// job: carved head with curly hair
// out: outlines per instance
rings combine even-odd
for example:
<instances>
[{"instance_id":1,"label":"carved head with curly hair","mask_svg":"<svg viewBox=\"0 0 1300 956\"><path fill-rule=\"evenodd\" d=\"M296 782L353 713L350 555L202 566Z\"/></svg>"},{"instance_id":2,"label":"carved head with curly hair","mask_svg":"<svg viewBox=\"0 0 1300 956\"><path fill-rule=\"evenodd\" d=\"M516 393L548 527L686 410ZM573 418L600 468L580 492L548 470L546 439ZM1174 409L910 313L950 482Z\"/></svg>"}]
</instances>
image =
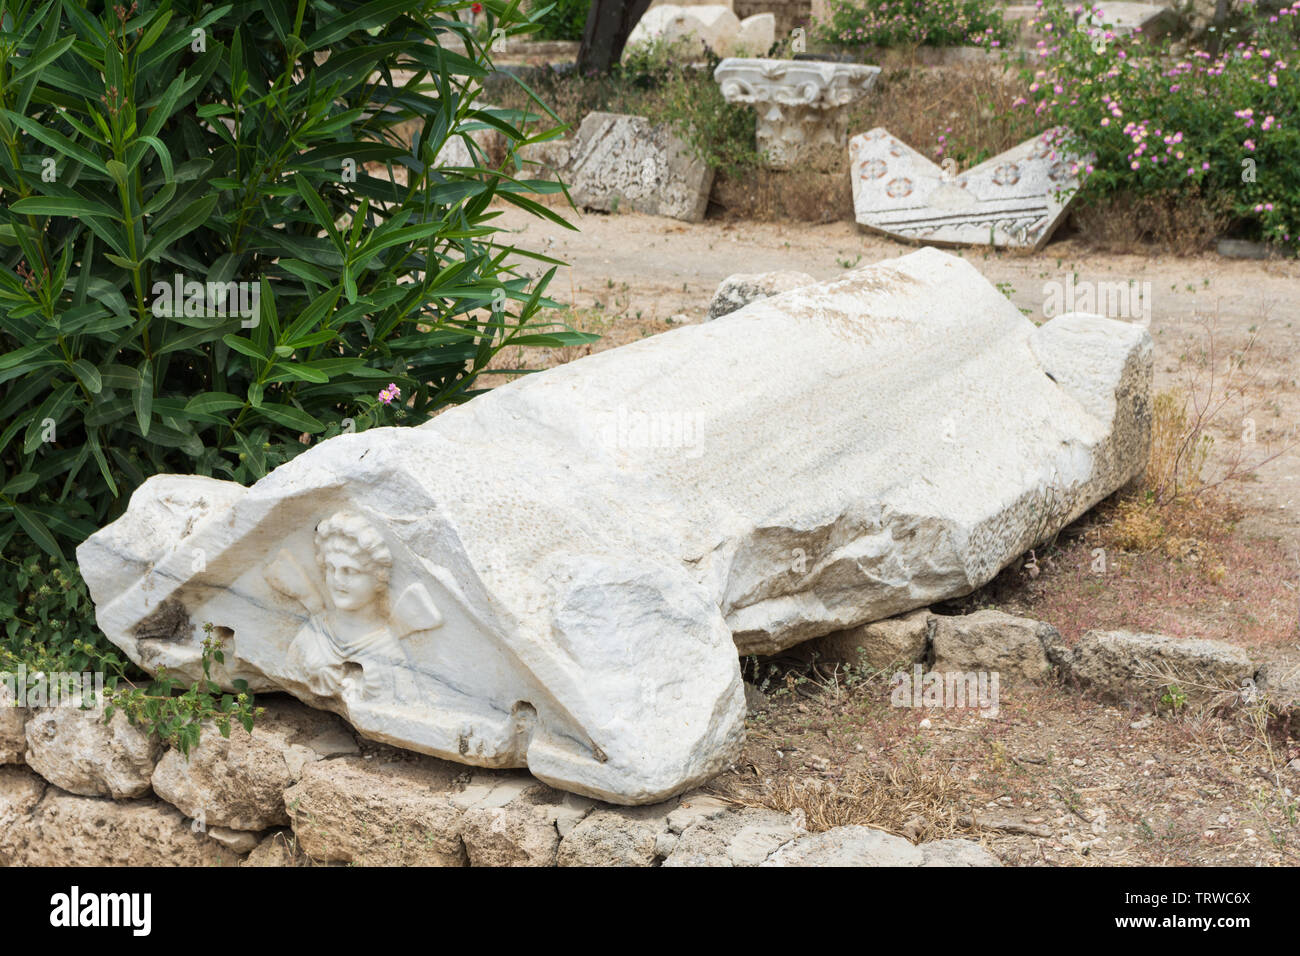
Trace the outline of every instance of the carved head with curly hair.
<instances>
[{"instance_id":1,"label":"carved head with curly hair","mask_svg":"<svg viewBox=\"0 0 1300 956\"><path fill-rule=\"evenodd\" d=\"M364 608L385 595L392 563L391 555L379 532L363 518L351 512L340 511L318 523L315 534L316 558L325 580L326 590L335 607L344 611L354 611Z\"/></svg>"}]
</instances>

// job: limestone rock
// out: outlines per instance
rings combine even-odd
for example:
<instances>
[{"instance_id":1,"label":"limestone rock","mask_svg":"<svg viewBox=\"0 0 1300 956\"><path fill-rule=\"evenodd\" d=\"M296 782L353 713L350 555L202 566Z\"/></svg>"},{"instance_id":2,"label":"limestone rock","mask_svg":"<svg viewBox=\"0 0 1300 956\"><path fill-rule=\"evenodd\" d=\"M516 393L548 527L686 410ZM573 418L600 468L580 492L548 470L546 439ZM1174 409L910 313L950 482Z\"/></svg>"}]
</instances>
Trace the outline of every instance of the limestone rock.
<instances>
[{"instance_id":1,"label":"limestone rock","mask_svg":"<svg viewBox=\"0 0 1300 956\"><path fill-rule=\"evenodd\" d=\"M490 768L522 767L552 786L621 804L650 804L695 787L732 763L742 742L745 704L736 653L766 653L968 593L1144 470L1149 439L1151 342L1141 326L1070 313L1036 327L967 261L924 249L751 305L713 322L686 326L511 382L414 428L377 428L320 442L247 489L211 479L165 476L144 482L122 516L77 551L103 633L141 666L191 680L199 675L204 622L227 638L222 683L239 674L344 716L363 736L447 759Z\"/></svg>"},{"instance_id":2,"label":"limestone rock","mask_svg":"<svg viewBox=\"0 0 1300 956\"><path fill-rule=\"evenodd\" d=\"M0 766L0 835L22 825L46 792L47 784L45 780L25 767L13 766ZM11 863L0 848L0 865L7 866Z\"/></svg>"},{"instance_id":3,"label":"limestone rock","mask_svg":"<svg viewBox=\"0 0 1300 956\"><path fill-rule=\"evenodd\" d=\"M856 665L865 664L877 670L884 670L900 665L905 667L922 661L926 657L932 621L940 620L925 607L904 615L877 621L829 634L799 646L799 651L806 655L815 655L818 660Z\"/></svg>"},{"instance_id":4,"label":"limestone rock","mask_svg":"<svg viewBox=\"0 0 1300 956\"><path fill-rule=\"evenodd\" d=\"M163 748L162 744L131 724L119 709L106 724L102 710L71 707L54 707L39 711L26 723L27 763L49 782L71 793L86 796L109 796L120 799L143 796L149 792L151 775Z\"/></svg>"},{"instance_id":5,"label":"limestone rock","mask_svg":"<svg viewBox=\"0 0 1300 956\"><path fill-rule=\"evenodd\" d=\"M770 810L745 808L737 811L713 814L694 823L682 831L663 865L667 867L744 867L760 865L779 849L800 835L801 831L792 815Z\"/></svg>"},{"instance_id":6,"label":"limestone rock","mask_svg":"<svg viewBox=\"0 0 1300 956\"><path fill-rule=\"evenodd\" d=\"M556 823L561 801L559 793L544 787L536 786L502 806L472 806L464 811L461 821L461 833L471 866L514 866L547 867L555 865L561 839Z\"/></svg>"},{"instance_id":7,"label":"limestone rock","mask_svg":"<svg viewBox=\"0 0 1300 956\"><path fill-rule=\"evenodd\" d=\"M761 865L771 867L816 867L833 866L840 867L921 866L926 861L923 852L905 839L865 826L842 826L824 832L806 835L790 842L775 852Z\"/></svg>"},{"instance_id":8,"label":"limestone rock","mask_svg":"<svg viewBox=\"0 0 1300 956\"><path fill-rule=\"evenodd\" d=\"M15 706L15 696L13 688L0 680L0 765L24 763L24 753L26 748L25 725L30 715L30 710L25 707Z\"/></svg>"},{"instance_id":9,"label":"limestone rock","mask_svg":"<svg viewBox=\"0 0 1300 956\"><path fill-rule=\"evenodd\" d=\"M1258 692L1266 697L1270 705L1279 712L1300 712L1300 664L1293 660L1285 661L1279 660L1267 662L1261 665L1255 677Z\"/></svg>"},{"instance_id":10,"label":"limestone rock","mask_svg":"<svg viewBox=\"0 0 1300 956\"><path fill-rule=\"evenodd\" d=\"M1075 645L1070 673L1084 686L1109 699L1121 701L1147 701L1160 696L1164 688L1174 684L1193 702L1209 701L1219 695L1239 692L1247 680L1254 677L1255 667L1247 653L1238 646L1214 640L1185 640L1157 634L1093 630L1084 634Z\"/></svg>"},{"instance_id":11,"label":"limestone rock","mask_svg":"<svg viewBox=\"0 0 1300 956\"><path fill-rule=\"evenodd\" d=\"M142 800L115 801L101 798L77 796L51 788L34 808L18 824L0 829L0 861L12 866L62 866L91 867L118 866L234 866L241 857L197 830L174 808L160 801Z\"/></svg>"},{"instance_id":12,"label":"limestone rock","mask_svg":"<svg viewBox=\"0 0 1300 956\"><path fill-rule=\"evenodd\" d=\"M961 839L945 839L918 845L922 855L921 866L928 867L940 866L963 867L1002 867L1001 861L988 850L973 841Z\"/></svg>"},{"instance_id":13,"label":"limestone rock","mask_svg":"<svg viewBox=\"0 0 1300 956\"><path fill-rule=\"evenodd\" d=\"M666 829L669 808L663 805L633 808L599 808L590 813L567 834L560 843L557 859L559 866L651 866L655 860L658 838Z\"/></svg>"},{"instance_id":14,"label":"limestone rock","mask_svg":"<svg viewBox=\"0 0 1300 956\"><path fill-rule=\"evenodd\" d=\"M337 753L357 753L355 741L342 730L338 717L309 709L296 701L259 700L266 712L256 720L251 735L236 723L226 738L213 725L204 725L199 745L187 756L170 749L160 760L151 777L154 791L189 817L203 820L207 826L258 832L273 826L287 826L290 821L284 803L284 792L299 779L306 764Z\"/></svg>"},{"instance_id":15,"label":"limestone rock","mask_svg":"<svg viewBox=\"0 0 1300 956\"><path fill-rule=\"evenodd\" d=\"M239 855L244 855L255 849L259 844L259 838L257 834L243 830L239 830L218 826L210 826L205 830L209 839Z\"/></svg>"},{"instance_id":16,"label":"limestone rock","mask_svg":"<svg viewBox=\"0 0 1300 956\"><path fill-rule=\"evenodd\" d=\"M753 56L760 57L766 55L776 41L776 21L774 13L766 12L752 15L741 20L735 40L728 52L735 56Z\"/></svg>"},{"instance_id":17,"label":"limestone rock","mask_svg":"<svg viewBox=\"0 0 1300 956\"><path fill-rule=\"evenodd\" d=\"M596 806L595 801L546 787L524 772L489 771L476 774L462 792L452 797L452 802L462 810L460 830L471 866L555 866L559 841Z\"/></svg>"},{"instance_id":18,"label":"limestone rock","mask_svg":"<svg viewBox=\"0 0 1300 956\"><path fill-rule=\"evenodd\" d=\"M791 271L777 271L764 273L730 275L720 283L710 303L706 320L712 320L735 311L750 303L809 285L816 281L813 277L803 272Z\"/></svg>"},{"instance_id":19,"label":"limestone rock","mask_svg":"<svg viewBox=\"0 0 1300 956\"><path fill-rule=\"evenodd\" d=\"M345 757L308 764L300 780L283 795L300 849L312 860L384 866L465 866L469 862L459 833L461 810L453 802L459 768L438 760L427 758L395 762L368 761L358 757Z\"/></svg>"},{"instance_id":20,"label":"limestone rock","mask_svg":"<svg viewBox=\"0 0 1300 956\"><path fill-rule=\"evenodd\" d=\"M1068 131L1056 127L962 173L946 160L943 168L883 129L878 127L849 140L850 168L856 222L897 239L936 245L980 245L1041 249L1063 218L1086 163L1058 146Z\"/></svg>"},{"instance_id":21,"label":"limestone rock","mask_svg":"<svg viewBox=\"0 0 1300 956\"><path fill-rule=\"evenodd\" d=\"M277 830L264 837L242 862L240 866L253 867L308 867L312 865L310 860L300 849L292 832L287 830Z\"/></svg>"},{"instance_id":22,"label":"limestone rock","mask_svg":"<svg viewBox=\"0 0 1300 956\"><path fill-rule=\"evenodd\" d=\"M633 52L657 42L671 46L686 45L686 55L703 55L708 49L721 56L730 55L742 35L742 22L727 4L706 4L680 5L664 3L649 8L630 32L624 48L624 59ZM754 24L743 34L750 43L762 38L763 32L762 25ZM770 41L760 52L765 52L771 45Z\"/></svg>"},{"instance_id":23,"label":"limestone rock","mask_svg":"<svg viewBox=\"0 0 1300 956\"><path fill-rule=\"evenodd\" d=\"M689 146L673 134L665 124L654 125L643 117L594 111L586 116L568 148L567 162L562 174L576 205L606 211L626 209L693 222L703 220L713 179L713 170L692 153Z\"/></svg>"},{"instance_id":24,"label":"limestone rock","mask_svg":"<svg viewBox=\"0 0 1300 956\"><path fill-rule=\"evenodd\" d=\"M1051 673L1044 642L1056 631L1048 624L1007 614L998 610L985 609L967 615L953 616L935 615L932 639L933 670L937 672L998 672L1002 678L1029 680L1043 680Z\"/></svg>"}]
</instances>

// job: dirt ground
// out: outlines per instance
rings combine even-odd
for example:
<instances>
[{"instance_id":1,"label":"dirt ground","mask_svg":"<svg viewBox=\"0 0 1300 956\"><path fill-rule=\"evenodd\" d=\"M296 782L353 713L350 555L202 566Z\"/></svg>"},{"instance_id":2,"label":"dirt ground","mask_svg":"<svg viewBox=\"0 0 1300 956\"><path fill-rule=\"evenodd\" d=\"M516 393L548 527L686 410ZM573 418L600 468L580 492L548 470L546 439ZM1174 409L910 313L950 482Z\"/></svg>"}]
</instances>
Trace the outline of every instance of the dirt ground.
<instances>
[{"instance_id":1,"label":"dirt ground","mask_svg":"<svg viewBox=\"0 0 1300 956\"><path fill-rule=\"evenodd\" d=\"M739 802L804 810L823 825L863 822L918 840L958 834L979 839L1009 865L1209 864L1288 865L1300 862L1300 733L1247 707L1214 713L1112 708L1060 686L1003 688L1000 715L890 707L887 675L865 675L785 659L747 663L748 677L766 692L751 718L745 755L713 788ZM1244 477L1221 487L1236 512L1214 547L1214 574L1198 556L1169 549L1114 554L1106 577L1088 576L1088 561L1105 532L1106 511L1080 519L1029 571L1015 565L966 603L970 608L991 606L1047 620L1071 640L1089 626L1123 627L1237 641L1262 660L1300 659L1300 369L1300 262L1231 260L1211 253L1188 257L1095 254L1068 236L1035 253L966 250L961 253L1033 320L1043 322L1048 282L1150 282L1150 329L1156 348L1156 391L1178 388L1215 408L1208 472L1213 478L1234 466ZM573 233L509 208L501 216L513 243L564 260L548 294L568 307L572 326L603 335L593 346L499 357L501 368L554 364L703 319L717 283L732 273L798 269L822 280L911 250L850 223L681 222L635 214L565 213L581 230Z\"/></svg>"}]
</instances>

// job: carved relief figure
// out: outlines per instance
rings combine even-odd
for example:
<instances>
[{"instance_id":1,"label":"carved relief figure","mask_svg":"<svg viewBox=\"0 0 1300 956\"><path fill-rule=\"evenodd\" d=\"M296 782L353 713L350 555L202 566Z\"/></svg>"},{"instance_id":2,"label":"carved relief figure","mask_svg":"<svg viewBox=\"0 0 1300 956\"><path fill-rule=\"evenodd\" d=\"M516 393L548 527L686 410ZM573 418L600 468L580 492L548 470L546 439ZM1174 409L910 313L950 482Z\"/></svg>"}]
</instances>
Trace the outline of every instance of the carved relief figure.
<instances>
[{"instance_id":1,"label":"carved relief figure","mask_svg":"<svg viewBox=\"0 0 1300 956\"><path fill-rule=\"evenodd\" d=\"M323 597L291 554L283 550L268 570L268 581L279 591L295 598L309 610L309 619L291 643L286 660L289 673L320 697L341 699L350 704L407 701L417 698L415 679L400 638L414 630L436 627L442 620L422 586L413 584L392 607L388 588L393 559L381 535L362 517L342 510L319 522L315 534L315 560L324 584Z\"/></svg>"}]
</instances>

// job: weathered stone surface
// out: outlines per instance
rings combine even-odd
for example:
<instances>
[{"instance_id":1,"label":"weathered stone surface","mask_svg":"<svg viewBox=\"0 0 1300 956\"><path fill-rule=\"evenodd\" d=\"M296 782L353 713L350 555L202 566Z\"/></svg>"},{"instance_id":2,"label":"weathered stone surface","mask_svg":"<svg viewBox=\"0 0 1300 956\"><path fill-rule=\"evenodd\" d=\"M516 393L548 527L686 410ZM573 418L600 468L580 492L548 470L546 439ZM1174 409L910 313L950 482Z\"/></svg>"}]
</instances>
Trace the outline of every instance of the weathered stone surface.
<instances>
[{"instance_id":1,"label":"weathered stone surface","mask_svg":"<svg viewBox=\"0 0 1300 956\"><path fill-rule=\"evenodd\" d=\"M1193 702L1210 700L1224 693L1239 692L1247 679L1254 678L1255 667L1247 653L1238 646L1211 640L1185 640L1157 634L1093 630L1084 634L1074 646L1070 672L1080 684L1109 699L1145 701L1160 696L1163 688L1174 684Z\"/></svg>"},{"instance_id":2,"label":"weathered stone surface","mask_svg":"<svg viewBox=\"0 0 1300 956\"><path fill-rule=\"evenodd\" d=\"M710 303L706 320L712 320L735 311L750 303L812 284L817 280L804 272L790 271L776 271L767 273L735 274L724 279L719 285Z\"/></svg>"},{"instance_id":3,"label":"weathered stone surface","mask_svg":"<svg viewBox=\"0 0 1300 956\"><path fill-rule=\"evenodd\" d=\"M256 720L251 735L236 723L226 738L211 724L204 726L199 744L187 757L176 750L168 750L152 773L153 790L189 817L202 820L208 827L227 827L235 830L256 831L289 824L283 793L300 778L305 765L324 757L358 752L358 746L336 716L313 710L298 702L271 699L258 701L266 712Z\"/></svg>"},{"instance_id":4,"label":"weathered stone surface","mask_svg":"<svg viewBox=\"0 0 1300 956\"><path fill-rule=\"evenodd\" d=\"M453 803L460 768L435 759L383 762L355 757L344 757L306 765L301 779L283 795L300 848L311 860L386 866L464 866L469 863L459 831L462 810Z\"/></svg>"},{"instance_id":5,"label":"weathered stone surface","mask_svg":"<svg viewBox=\"0 0 1300 956\"><path fill-rule=\"evenodd\" d=\"M471 866L513 866L546 867L555 865L561 838L555 821L561 809L561 794L539 784L504 805L476 805L465 809L461 821L461 833Z\"/></svg>"},{"instance_id":6,"label":"weathered stone surface","mask_svg":"<svg viewBox=\"0 0 1300 956\"><path fill-rule=\"evenodd\" d=\"M71 707L55 707L41 710L27 721L25 732L28 747L26 762L49 782L71 793L87 796L109 796L120 799L142 796L150 791L150 777L163 748L159 742L131 724L119 709L106 724L102 710Z\"/></svg>"},{"instance_id":7,"label":"weathered stone surface","mask_svg":"<svg viewBox=\"0 0 1300 956\"><path fill-rule=\"evenodd\" d=\"M919 844L923 859L920 866L985 867L1001 867L1001 861L987 849L972 841L961 839L948 839Z\"/></svg>"},{"instance_id":8,"label":"weathered stone surface","mask_svg":"<svg viewBox=\"0 0 1300 956\"><path fill-rule=\"evenodd\" d=\"M758 866L779 849L804 832L790 814L768 810L745 808L737 811L717 813L693 823L680 834L663 865L669 867L735 867Z\"/></svg>"},{"instance_id":9,"label":"weathered stone surface","mask_svg":"<svg viewBox=\"0 0 1300 956\"><path fill-rule=\"evenodd\" d=\"M1029 619L1016 617L997 610L985 609L967 615L953 616L934 615L931 643L933 658L933 670L937 672L998 672L1003 679L1042 680L1049 676L1050 670L1045 644L1056 631L1050 625Z\"/></svg>"},{"instance_id":10,"label":"weathered stone surface","mask_svg":"<svg viewBox=\"0 0 1300 956\"><path fill-rule=\"evenodd\" d=\"M697 785L732 762L742 740L745 705L736 653L765 653L969 592L1143 470L1149 438L1150 339L1142 327L1069 313L1037 327L968 263L932 249L751 304L715 322L687 326L509 383L420 426L341 435L309 449L251 487L168 475L142 484L123 517L82 544L79 555L103 631L142 667L197 677L204 621L228 637L221 682L238 675L340 714L367 736L467 764L523 767L553 786L618 803L653 803Z\"/></svg>"},{"instance_id":11,"label":"weathered stone surface","mask_svg":"<svg viewBox=\"0 0 1300 956\"><path fill-rule=\"evenodd\" d=\"M218 826L206 828L206 833L209 839L239 855L247 854L259 845L259 834L243 830L239 830Z\"/></svg>"},{"instance_id":12,"label":"weathered stone surface","mask_svg":"<svg viewBox=\"0 0 1300 956\"><path fill-rule=\"evenodd\" d=\"M640 116L597 112L588 114L567 149L567 161L561 174L576 205L606 211L621 209L697 222L704 218L714 171L692 153L689 146L673 134L667 125L652 123Z\"/></svg>"},{"instance_id":13,"label":"weathered stone surface","mask_svg":"<svg viewBox=\"0 0 1300 956\"><path fill-rule=\"evenodd\" d=\"M115 801L101 798L76 796L50 787L37 805L12 826L0 828L0 861L11 866L68 866L91 867L116 866L231 866L240 862L240 856L193 828L178 810L160 801L144 800Z\"/></svg>"},{"instance_id":14,"label":"weathered stone surface","mask_svg":"<svg viewBox=\"0 0 1300 956\"><path fill-rule=\"evenodd\" d=\"M800 653L816 656L818 660L856 665L865 664L877 670L885 670L897 665L908 666L923 661L927 654L931 622L938 619L926 607L906 614L831 633L799 646Z\"/></svg>"},{"instance_id":15,"label":"weathered stone surface","mask_svg":"<svg viewBox=\"0 0 1300 956\"><path fill-rule=\"evenodd\" d=\"M888 866L920 866L925 862L922 850L905 839L864 826L843 826L819 833L805 835L788 843L774 853L761 865L771 867L811 867L834 866L871 867Z\"/></svg>"},{"instance_id":16,"label":"weathered stone surface","mask_svg":"<svg viewBox=\"0 0 1300 956\"><path fill-rule=\"evenodd\" d=\"M1057 127L959 174L954 164L941 167L879 126L849 141L850 171L857 223L899 239L937 245L987 245L1041 249L1062 220L1085 163L1056 146L1066 131Z\"/></svg>"},{"instance_id":17,"label":"weathered stone surface","mask_svg":"<svg viewBox=\"0 0 1300 956\"><path fill-rule=\"evenodd\" d=\"M308 867L312 865L310 859L299 849L295 835L290 830L276 830L263 838L259 844L252 850L240 865L248 867Z\"/></svg>"},{"instance_id":18,"label":"weathered stone surface","mask_svg":"<svg viewBox=\"0 0 1300 956\"><path fill-rule=\"evenodd\" d=\"M560 866L650 866L655 861L658 838L667 829L668 805L657 805L645 807L593 810L562 839L556 860Z\"/></svg>"},{"instance_id":19,"label":"weathered stone surface","mask_svg":"<svg viewBox=\"0 0 1300 956\"><path fill-rule=\"evenodd\" d=\"M743 58L726 58L715 69L714 76L726 101L751 105L757 111L756 145L766 156L769 167L780 169L794 168L819 147L843 149L847 138L848 107L870 91L879 76L880 68L875 66L806 60L782 60Z\"/></svg>"},{"instance_id":20,"label":"weathered stone surface","mask_svg":"<svg viewBox=\"0 0 1300 956\"><path fill-rule=\"evenodd\" d=\"M596 806L595 801L549 788L524 772L490 771L476 774L462 792L452 796L452 803L462 810L460 830L471 866L555 866L559 841Z\"/></svg>"},{"instance_id":21,"label":"weathered stone surface","mask_svg":"<svg viewBox=\"0 0 1300 956\"><path fill-rule=\"evenodd\" d=\"M4 682L0 682L0 765L23 763L26 748L25 725L30 715L30 710L25 707L15 706L15 695L13 689Z\"/></svg>"},{"instance_id":22,"label":"weathered stone surface","mask_svg":"<svg viewBox=\"0 0 1300 956\"><path fill-rule=\"evenodd\" d=\"M44 794L48 785L45 780L25 767L3 765L0 769L0 836L19 825L27 818ZM11 865L0 847L0 865Z\"/></svg>"},{"instance_id":23,"label":"weathered stone surface","mask_svg":"<svg viewBox=\"0 0 1300 956\"><path fill-rule=\"evenodd\" d=\"M762 55L770 49L775 39L775 17L772 13L757 14L740 20L728 4L672 4L652 4L630 33L623 52L624 60L656 42L667 44L675 48L674 52L703 56L708 50L720 56L746 55Z\"/></svg>"},{"instance_id":24,"label":"weathered stone surface","mask_svg":"<svg viewBox=\"0 0 1300 956\"><path fill-rule=\"evenodd\" d=\"M1293 660L1287 661L1269 661L1260 666L1255 677L1257 691L1264 696L1272 707L1279 711L1300 712L1300 664Z\"/></svg>"}]
</instances>

